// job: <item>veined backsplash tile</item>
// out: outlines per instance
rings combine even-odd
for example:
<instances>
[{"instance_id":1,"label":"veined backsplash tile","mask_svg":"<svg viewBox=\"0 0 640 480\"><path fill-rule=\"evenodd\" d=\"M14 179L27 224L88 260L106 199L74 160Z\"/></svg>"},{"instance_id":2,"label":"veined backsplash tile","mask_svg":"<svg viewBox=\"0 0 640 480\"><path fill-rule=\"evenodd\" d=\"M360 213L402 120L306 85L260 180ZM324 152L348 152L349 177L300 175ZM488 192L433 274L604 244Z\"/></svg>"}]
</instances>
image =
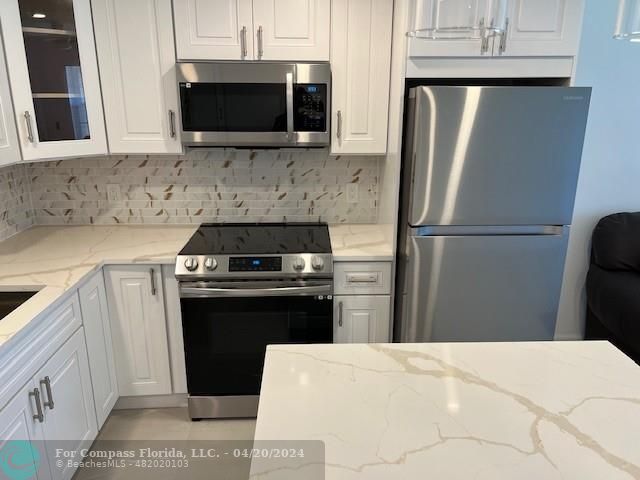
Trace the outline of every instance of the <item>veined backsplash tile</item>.
<instances>
[{"instance_id":1,"label":"veined backsplash tile","mask_svg":"<svg viewBox=\"0 0 640 480\"><path fill-rule=\"evenodd\" d=\"M330 157L326 151L240 150L195 150L184 156L116 156L80 158L28 165L32 200L38 224L160 224L198 224L203 222L322 221L333 223L371 223L377 220L379 158L373 157ZM358 203L347 202L347 184L358 183ZM120 185L120 201L108 201L107 185Z\"/></svg>"},{"instance_id":2,"label":"veined backsplash tile","mask_svg":"<svg viewBox=\"0 0 640 480\"><path fill-rule=\"evenodd\" d=\"M0 169L0 241L1 241L33 225L34 219L29 192L29 183L26 174L26 167L23 165L15 165L1 168Z\"/></svg>"}]
</instances>

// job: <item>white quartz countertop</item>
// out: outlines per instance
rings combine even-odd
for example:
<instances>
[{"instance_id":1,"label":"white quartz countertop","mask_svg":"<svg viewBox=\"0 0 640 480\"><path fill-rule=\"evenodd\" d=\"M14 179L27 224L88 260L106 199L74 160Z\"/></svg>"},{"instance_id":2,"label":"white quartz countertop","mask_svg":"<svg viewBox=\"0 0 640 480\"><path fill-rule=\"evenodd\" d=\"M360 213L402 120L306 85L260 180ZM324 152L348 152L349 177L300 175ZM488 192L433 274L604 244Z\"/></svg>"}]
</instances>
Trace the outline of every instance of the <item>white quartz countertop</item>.
<instances>
[{"instance_id":1,"label":"white quartz countertop","mask_svg":"<svg viewBox=\"0 0 640 480\"><path fill-rule=\"evenodd\" d=\"M640 368L608 342L544 342L538 343L505 343L271 346L267 353L255 436L257 442L268 440L321 440L326 447L326 480L343 479L499 479L536 480L566 479L593 480L640 479ZM259 478L305 478L305 469L318 468L313 463L292 473L282 469ZM253 475L258 471L254 460Z\"/></svg>"},{"instance_id":2,"label":"white quartz countertop","mask_svg":"<svg viewBox=\"0 0 640 480\"><path fill-rule=\"evenodd\" d=\"M392 225L380 225L364 224L362 225L334 225L330 226L330 234L333 253L335 261L391 261L394 259L393 248L393 232L394 230Z\"/></svg>"},{"instance_id":3,"label":"white quartz countertop","mask_svg":"<svg viewBox=\"0 0 640 480\"><path fill-rule=\"evenodd\" d=\"M195 231L198 226L44 226L31 228L0 243L0 290L40 290L36 295L6 317L0 320L0 348L33 320L52 306L68 291L76 287L78 283L105 264L131 264L135 263L160 264L174 263L177 254ZM374 225L340 225L329 227L335 260L390 260L392 246L383 242L385 228Z\"/></svg>"}]
</instances>

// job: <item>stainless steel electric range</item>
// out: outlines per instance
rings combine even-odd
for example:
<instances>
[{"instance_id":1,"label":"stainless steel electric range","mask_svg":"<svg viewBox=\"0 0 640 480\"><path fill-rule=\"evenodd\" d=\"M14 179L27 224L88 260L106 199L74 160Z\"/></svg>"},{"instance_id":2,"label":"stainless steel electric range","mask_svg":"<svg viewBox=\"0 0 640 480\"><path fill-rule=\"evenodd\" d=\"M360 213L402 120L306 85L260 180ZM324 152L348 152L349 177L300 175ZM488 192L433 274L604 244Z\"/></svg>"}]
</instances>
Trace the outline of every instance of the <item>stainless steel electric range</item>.
<instances>
[{"instance_id":1,"label":"stainless steel electric range","mask_svg":"<svg viewBox=\"0 0 640 480\"><path fill-rule=\"evenodd\" d=\"M202 224L177 257L176 272L180 292L190 415L192 419L242 417L256 417L265 352L268 344L333 343L333 264L328 227L324 224L289 223L285 224Z\"/></svg>"}]
</instances>

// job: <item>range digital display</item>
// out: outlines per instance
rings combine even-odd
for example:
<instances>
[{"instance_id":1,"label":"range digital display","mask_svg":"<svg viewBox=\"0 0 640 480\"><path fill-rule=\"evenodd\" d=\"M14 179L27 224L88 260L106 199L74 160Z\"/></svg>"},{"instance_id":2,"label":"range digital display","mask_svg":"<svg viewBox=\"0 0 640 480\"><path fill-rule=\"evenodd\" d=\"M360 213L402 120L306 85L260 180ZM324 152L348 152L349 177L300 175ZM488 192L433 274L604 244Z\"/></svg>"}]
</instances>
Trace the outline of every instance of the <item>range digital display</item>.
<instances>
[{"instance_id":1,"label":"range digital display","mask_svg":"<svg viewBox=\"0 0 640 480\"><path fill-rule=\"evenodd\" d=\"M282 271L282 257L231 257L229 260L229 272L259 271L269 272Z\"/></svg>"}]
</instances>

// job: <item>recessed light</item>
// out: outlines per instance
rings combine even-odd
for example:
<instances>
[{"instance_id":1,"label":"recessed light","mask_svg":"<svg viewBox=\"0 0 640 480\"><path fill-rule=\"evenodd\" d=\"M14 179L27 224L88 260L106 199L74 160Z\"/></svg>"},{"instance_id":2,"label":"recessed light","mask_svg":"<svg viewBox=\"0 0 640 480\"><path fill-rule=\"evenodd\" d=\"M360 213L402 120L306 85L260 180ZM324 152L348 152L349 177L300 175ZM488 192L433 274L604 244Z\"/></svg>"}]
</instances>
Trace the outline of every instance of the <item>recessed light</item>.
<instances>
[{"instance_id":1,"label":"recessed light","mask_svg":"<svg viewBox=\"0 0 640 480\"><path fill-rule=\"evenodd\" d=\"M42 13L35 13L31 16L34 18L38 19L42 19L46 18L46 14Z\"/></svg>"}]
</instances>

